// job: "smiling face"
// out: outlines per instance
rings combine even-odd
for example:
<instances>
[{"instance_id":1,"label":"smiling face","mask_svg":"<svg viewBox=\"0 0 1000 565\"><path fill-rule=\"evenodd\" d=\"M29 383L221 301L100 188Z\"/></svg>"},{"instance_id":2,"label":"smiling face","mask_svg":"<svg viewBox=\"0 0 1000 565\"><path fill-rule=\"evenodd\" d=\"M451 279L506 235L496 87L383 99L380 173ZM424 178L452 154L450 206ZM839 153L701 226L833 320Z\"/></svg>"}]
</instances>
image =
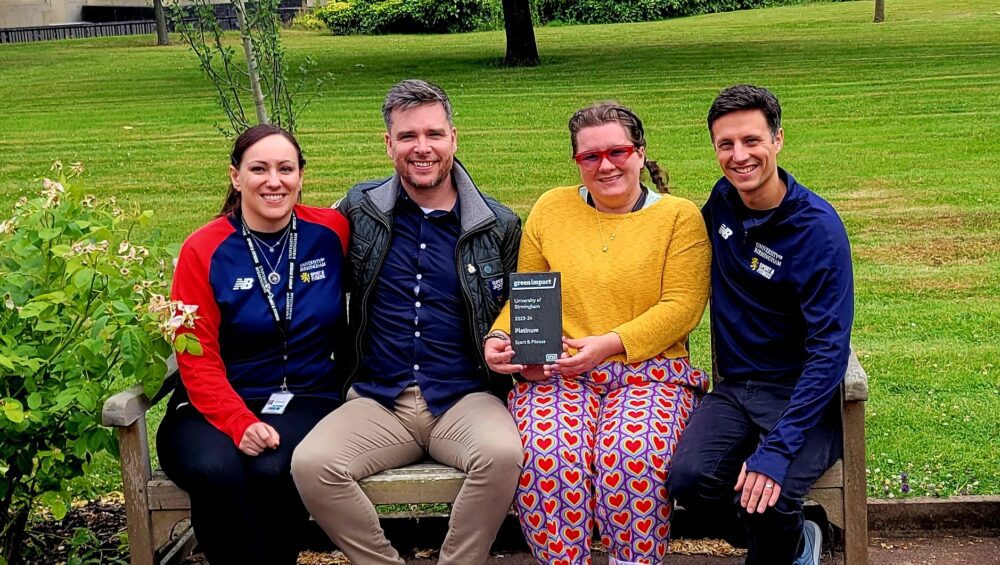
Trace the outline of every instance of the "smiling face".
<instances>
[{"instance_id":1,"label":"smiling face","mask_svg":"<svg viewBox=\"0 0 1000 565\"><path fill-rule=\"evenodd\" d=\"M777 171L777 156L783 145L783 131L780 127L773 136L763 112L755 109L730 112L716 119L711 127L712 138L718 161L726 178L737 190L747 207L758 210L767 210L779 205L786 189Z\"/></svg>"},{"instance_id":2,"label":"smiling face","mask_svg":"<svg viewBox=\"0 0 1000 565\"><path fill-rule=\"evenodd\" d=\"M243 154L239 167L230 166L230 175L233 186L241 195L241 209L243 217L252 230L264 232L274 232L280 230L289 222L293 208L298 200L302 185L302 170L299 166L298 153L293 144L281 135L271 135L261 139L249 147Z\"/></svg>"},{"instance_id":3,"label":"smiling face","mask_svg":"<svg viewBox=\"0 0 1000 565\"><path fill-rule=\"evenodd\" d=\"M457 149L457 132L449 123L444 107L438 103L430 103L405 109L397 108L391 112L390 126L385 138L387 153L391 158L405 188L410 191L434 190L440 187L450 187L454 153Z\"/></svg>"},{"instance_id":4,"label":"smiling face","mask_svg":"<svg viewBox=\"0 0 1000 565\"><path fill-rule=\"evenodd\" d=\"M629 211L640 195L640 176L645 160L645 149L640 147L620 165L616 165L607 158L602 158L600 164L591 170L580 165L581 179L593 198L596 206L600 211L623 213ZM584 127L576 134L575 147L577 154L592 151L600 151L615 147L634 145L623 126L616 122L608 122L600 125Z\"/></svg>"}]
</instances>

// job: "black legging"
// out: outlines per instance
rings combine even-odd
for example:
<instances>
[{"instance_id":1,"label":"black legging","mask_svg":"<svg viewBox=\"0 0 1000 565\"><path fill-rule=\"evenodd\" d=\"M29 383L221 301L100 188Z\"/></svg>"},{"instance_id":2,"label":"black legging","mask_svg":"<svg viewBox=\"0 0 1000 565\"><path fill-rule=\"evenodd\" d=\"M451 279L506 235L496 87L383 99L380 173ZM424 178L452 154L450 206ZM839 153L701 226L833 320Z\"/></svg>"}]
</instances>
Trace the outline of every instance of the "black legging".
<instances>
[{"instance_id":1,"label":"black legging","mask_svg":"<svg viewBox=\"0 0 1000 565\"><path fill-rule=\"evenodd\" d=\"M172 399L157 434L157 446L160 463L167 475L190 495L192 522L199 545L211 565L291 565L296 562L301 540L301 534L308 521L308 514L302 504L290 474L290 462L294 449L315 424L340 404L332 399L295 396L282 415L259 415L263 401L248 401L248 407L279 432L280 444L277 449L268 449L256 457L244 455L228 437L206 421L189 403L177 408L178 401L186 401L182 392Z\"/></svg>"}]
</instances>

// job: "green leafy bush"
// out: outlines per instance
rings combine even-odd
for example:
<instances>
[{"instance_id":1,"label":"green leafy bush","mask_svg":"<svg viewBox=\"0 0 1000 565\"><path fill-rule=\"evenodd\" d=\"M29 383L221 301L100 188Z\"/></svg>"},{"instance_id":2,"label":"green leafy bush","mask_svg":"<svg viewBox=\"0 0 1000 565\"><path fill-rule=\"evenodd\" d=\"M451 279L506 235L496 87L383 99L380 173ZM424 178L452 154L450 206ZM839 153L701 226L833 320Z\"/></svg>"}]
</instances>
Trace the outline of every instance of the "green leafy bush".
<instances>
[{"instance_id":1,"label":"green leafy bush","mask_svg":"<svg viewBox=\"0 0 1000 565\"><path fill-rule=\"evenodd\" d=\"M70 502L69 481L81 475L97 453L116 450L111 431L100 425L100 408L114 387L139 381L149 395L161 387L176 328L193 324L196 307L173 304L165 299L170 254L155 244L138 244L135 232L152 217L152 212L120 208L113 197L105 202L85 193L79 163L65 172L57 162L60 181L44 180L42 194L34 199L22 198L14 205L13 217L0 223L0 451L0 542L4 548L0 561L16 562L29 513L38 503L59 520L66 514ZM183 348L197 353L201 345L188 340Z\"/></svg>"},{"instance_id":2,"label":"green leafy bush","mask_svg":"<svg viewBox=\"0 0 1000 565\"><path fill-rule=\"evenodd\" d=\"M567 23L610 23L647 21L709 13L739 10L769 6L801 3L803 0L532 0L537 22L544 24L552 22Z\"/></svg>"},{"instance_id":3,"label":"green leafy bush","mask_svg":"<svg viewBox=\"0 0 1000 565\"><path fill-rule=\"evenodd\" d=\"M501 21L499 0L352 0L330 2L314 11L314 15L325 23L334 35L404 33L448 33L463 32L496 27Z\"/></svg>"},{"instance_id":4,"label":"green leafy bush","mask_svg":"<svg viewBox=\"0 0 1000 565\"><path fill-rule=\"evenodd\" d=\"M323 21L316 17L312 11L304 11L294 16L290 24L291 29L306 31L323 31L327 29L326 25Z\"/></svg>"}]
</instances>

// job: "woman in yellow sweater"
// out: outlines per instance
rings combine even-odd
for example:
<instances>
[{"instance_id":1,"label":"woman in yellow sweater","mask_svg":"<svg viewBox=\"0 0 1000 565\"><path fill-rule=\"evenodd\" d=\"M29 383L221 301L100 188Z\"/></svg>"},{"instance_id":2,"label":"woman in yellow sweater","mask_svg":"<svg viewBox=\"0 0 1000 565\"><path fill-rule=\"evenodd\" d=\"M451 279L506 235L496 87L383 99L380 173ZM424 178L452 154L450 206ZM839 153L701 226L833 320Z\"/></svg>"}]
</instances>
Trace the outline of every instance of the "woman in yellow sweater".
<instances>
[{"instance_id":1,"label":"woman in yellow sweater","mask_svg":"<svg viewBox=\"0 0 1000 565\"><path fill-rule=\"evenodd\" d=\"M513 365L508 304L483 345L491 370L520 377L508 400L525 448L525 461L516 502L525 537L540 563L589 563L591 539L595 518L612 563L660 563L667 550L671 504L664 484L672 453L688 418L707 386L707 375L691 366L685 344L689 333L698 325L708 298L710 250L703 218L693 202L668 195L658 167L646 158L646 145L641 119L624 106L605 101L576 111L569 123L574 158L579 167L582 185L552 189L539 198L526 221L520 249L520 272L559 271L562 275L564 345L568 352L553 365ZM639 182L644 166L663 195L651 191Z\"/></svg>"}]
</instances>

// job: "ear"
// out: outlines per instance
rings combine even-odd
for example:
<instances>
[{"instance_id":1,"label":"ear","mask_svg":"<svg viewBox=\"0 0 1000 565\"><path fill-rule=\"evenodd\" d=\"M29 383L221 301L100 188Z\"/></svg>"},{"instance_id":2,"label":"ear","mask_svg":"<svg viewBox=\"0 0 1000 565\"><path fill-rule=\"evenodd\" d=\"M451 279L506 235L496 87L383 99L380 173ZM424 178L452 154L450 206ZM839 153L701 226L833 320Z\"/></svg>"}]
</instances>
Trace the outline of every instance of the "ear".
<instances>
[{"instance_id":1,"label":"ear","mask_svg":"<svg viewBox=\"0 0 1000 565\"><path fill-rule=\"evenodd\" d=\"M230 165L229 169L229 173L232 185L238 192L241 190L239 184L238 180L239 176L239 171L235 166Z\"/></svg>"},{"instance_id":2,"label":"ear","mask_svg":"<svg viewBox=\"0 0 1000 565\"><path fill-rule=\"evenodd\" d=\"M776 147L776 152L780 152L783 147L783 128L779 128L779 129L775 136L774 143Z\"/></svg>"},{"instance_id":3,"label":"ear","mask_svg":"<svg viewBox=\"0 0 1000 565\"><path fill-rule=\"evenodd\" d=\"M454 127L451 128L452 140L452 148L453 152L457 151L458 146L457 143L457 129Z\"/></svg>"},{"instance_id":4,"label":"ear","mask_svg":"<svg viewBox=\"0 0 1000 565\"><path fill-rule=\"evenodd\" d=\"M392 159L392 143L390 135L387 131L384 135L384 139L386 147L386 154Z\"/></svg>"}]
</instances>

